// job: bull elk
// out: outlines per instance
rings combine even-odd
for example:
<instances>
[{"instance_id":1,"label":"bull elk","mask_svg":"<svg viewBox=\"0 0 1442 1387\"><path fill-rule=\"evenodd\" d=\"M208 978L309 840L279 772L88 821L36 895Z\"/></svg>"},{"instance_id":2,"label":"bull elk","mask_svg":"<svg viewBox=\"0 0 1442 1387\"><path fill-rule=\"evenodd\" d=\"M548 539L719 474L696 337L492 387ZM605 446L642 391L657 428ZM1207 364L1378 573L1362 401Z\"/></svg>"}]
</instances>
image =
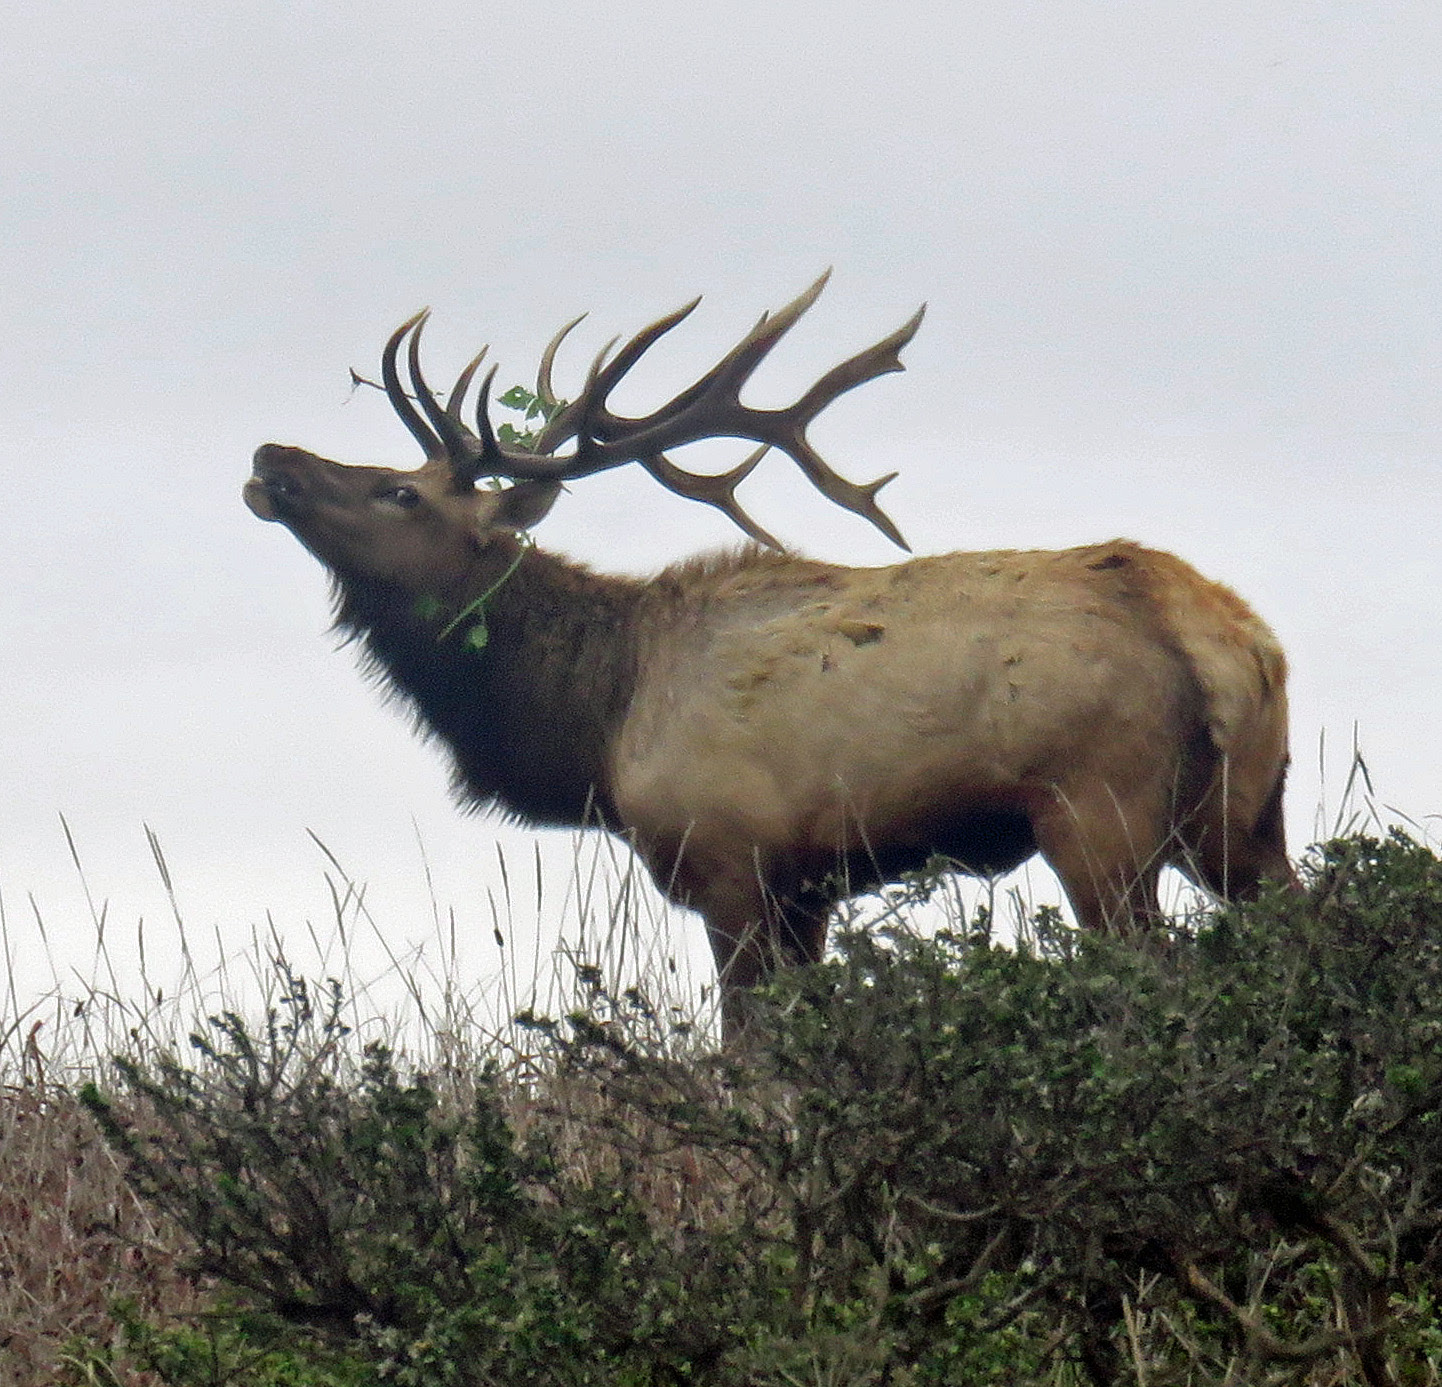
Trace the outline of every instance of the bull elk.
<instances>
[{"instance_id":1,"label":"bull elk","mask_svg":"<svg viewBox=\"0 0 1442 1387\"><path fill-rule=\"evenodd\" d=\"M256 516L285 524L334 578L338 628L360 639L370 662L452 754L457 795L534 825L599 825L627 836L665 893L704 916L720 977L728 1032L739 1026L742 993L777 959L815 960L822 952L829 909L848 892L895 880L939 854L969 873L998 874L1040 852L1057 874L1082 925L1120 929L1158 914L1157 875L1167 862L1223 898L1253 894L1264 877L1289 879L1281 807L1287 757L1285 659L1270 630L1235 594L1172 556L1125 540L1057 551L955 552L872 569L841 566L789 555L739 507L735 489L772 447L788 454L823 495L907 546L875 497L890 475L860 486L835 473L806 440L807 424L842 392L893 370L922 316L827 372L789 408L763 411L740 402L741 387L822 290L825 276L792 303L763 319L706 374L652 414L631 419L607 407L617 383L699 300L647 326L614 354L604 348L575 401L559 404L550 377L564 327L542 355L536 394L554 412L531 450L498 442L488 416L491 368L469 426L461 412L481 357L469 363L442 404L421 373L422 311L399 327L383 349L383 387L392 407L426 452L419 470L340 464L291 446L261 446L243 496ZM528 543L565 483L635 461L673 493L718 507L754 541L736 551L684 561L647 580L602 575ZM760 447L720 476L685 471L667 454L709 436L748 439Z\"/></svg>"}]
</instances>

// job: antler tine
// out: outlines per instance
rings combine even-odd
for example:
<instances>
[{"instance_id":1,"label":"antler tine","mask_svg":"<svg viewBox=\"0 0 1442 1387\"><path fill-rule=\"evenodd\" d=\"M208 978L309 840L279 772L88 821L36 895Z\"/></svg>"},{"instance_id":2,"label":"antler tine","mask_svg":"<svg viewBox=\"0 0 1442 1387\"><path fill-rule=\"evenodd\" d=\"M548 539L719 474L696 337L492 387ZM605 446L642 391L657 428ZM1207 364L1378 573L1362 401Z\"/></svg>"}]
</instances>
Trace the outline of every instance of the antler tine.
<instances>
[{"instance_id":1,"label":"antler tine","mask_svg":"<svg viewBox=\"0 0 1442 1387\"><path fill-rule=\"evenodd\" d=\"M609 434L619 419L604 409L604 400L621 378L658 339L685 319L701 301L699 296L639 331L609 360L618 338L611 339L593 358L582 392L544 425L530 451L519 453L485 443L488 436L493 437L484 394L477 401L477 418L481 444L498 467L497 473L517 480L551 480L574 479L642 459L629 450L600 448L598 434ZM583 314L562 327L548 343L538 368L536 397L553 408L560 403L552 384L553 361L563 340L587 315ZM559 459L548 455L574 437L582 440L572 456ZM742 527L749 533L760 528L748 520ZM599 431L591 427L594 420L600 423Z\"/></svg>"},{"instance_id":2,"label":"antler tine","mask_svg":"<svg viewBox=\"0 0 1442 1387\"><path fill-rule=\"evenodd\" d=\"M689 316L703 300L699 295L687 303L658 319L635 334L619 352L606 368L606 380L602 392L602 396L666 333L672 330Z\"/></svg>"},{"instance_id":3,"label":"antler tine","mask_svg":"<svg viewBox=\"0 0 1442 1387\"><path fill-rule=\"evenodd\" d=\"M495 476L512 475L511 466L516 456L504 449L498 441L489 417L488 406L490 394L498 369L498 363L493 363L483 379L478 393L476 407L476 445L479 450L471 483L478 477L485 475Z\"/></svg>"},{"instance_id":4,"label":"antler tine","mask_svg":"<svg viewBox=\"0 0 1442 1387\"><path fill-rule=\"evenodd\" d=\"M607 372L606 361L617 339L613 339L594 357L582 393L544 428L531 451L517 452L497 446L495 453L498 463L496 474L517 480L550 481L572 480L617 467L641 458L634 450L610 449L598 443L591 425L594 418L606 415L600 404L610 386L603 379ZM560 458L546 455L573 436L580 440L574 454Z\"/></svg>"},{"instance_id":5,"label":"antler tine","mask_svg":"<svg viewBox=\"0 0 1442 1387\"><path fill-rule=\"evenodd\" d=\"M640 458L641 465L667 489L684 498L700 501L718 508L751 538L772 549L783 552L784 546L745 512L735 498L736 487L747 477L770 449L770 445L763 444L735 467L722 474L699 474L690 472L675 465L663 454Z\"/></svg>"},{"instance_id":6,"label":"antler tine","mask_svg":"<svg viewBox=\"0 0 1442 1387\"><path fill-rule=\"evenodd\" d=\"M754 328L704 377L688 391L677 397L673 404L689 404L688 396L701 395L725 381L733 398L783 336L817 300L830 278L831 270L827 269L815 282L788 304L776 311L763 313Z\"/></svg>"},{"instance_id":7,"label":"antler tine","mask_svg":"<svg viewBox=\"0 0 1442 1387\"><path fill-rule=\"evenodd\" d=\"M876 501L874 496L898 474L893 471L867 484L855 484L840 475L824 461L805 437L805 429L821 410L847 391L881 375L905 370L898 353L916 335L927 308L923 304L908 322L881 341L832 368L789 409L774 412L778 430L785 426L790 439L776 438L776 445L786 451L826 498L868 520L908 553L911 547Z\"/></svg>"},{"instance_id":8,"label":"antler tine","mask_svg":"<svg viewBox=\"0 0 1442 1387\"><path fill-rule=\"evenodd\" d=\"M459 375L448 398L445 408L447 413L458 418L473 376L488 351L488 345L481 348Z\"/></svg>"},{"instance_id":9,"label":"antler tine","mask_svg":"<svg viewBox=\"0 0 1442 1387\"><path fill-rule=\"evenodd\" d=\"M423 308L397 328L388 340L382 354L382 376L385 393L394 410L422 448L428 461L438 460L446 456L446 449L441 439L427 424L407 394L399 379L396 362L400 344L414 329L417 333L429 314L429 308Z\"/></svg>"},{"instance_id":10,"label":"antler tine","mask_svg":"<svg viewBox=\"0 0 1442 1387\"><path fill-rule=\"evenodd\" d=\"M452 412L440 404L424 377L420 363L420 341L426 319L421 318L411 333L408 349L408 367L415 398L440 441L442 451L437 459L448 463L456 486L463 489L474 485L483 464L488 461L481 440ZM479 363L479 358L461 374L468 384L470 374Z\"/></svg>"},{"instance_id":11,"label":"antler tine","mask_svg":"<svg viewBox=\"0 0 1442 1387\"><path fill-rule=\"evenodd\" d=\"M561 328L550 341L544 351L538 368L536 382L536 396L548 409L555 410L561 402L554 392L552 382L552 371L556 354L563 341L588 315L584 312Z\"/></svg>"},{"instance_id":12,"label":"antler tine","mask_svg":"<svg viewBox=\"0 0 1442 1387\"><path fill-rule=\"evenodd\" d=\"M893 471L865 484L853 483L836 472L820 457L805 439L795 438L788 441L777 441L775 445L790 455L819 492L835 504L864 518L901 549L911 552L911 547L895 524L875 500L876 494L899 474Z\"/></svg>"},{"instance_id":13,"label":"antler tine","mask_svg":"<svg viewBox=\"0 0 1442 1387\"><path fill-rule=\"evenodd\" d=\"M577 400L553 417L537 440L537 452L548 452L571 438L586 433L578 421L600 414L608 426L617 418L604 410L605 401L618 382L657 340L689 316L702 301L699 296L637 332L608 363L606 359L615 343L615 338L595 359L584 390ZM576 323L571 323L554 339L543 362L548 394L550 383L550 368L555 348ZM550 403L555 401L554 394L550 394Z\"/></svg>"},{"instance_id":14,"label":"antler tine","mask_svg":"<svg viewBox=\"0 0 1442 1387\"><path fill-rule=\"evenodd\" d=\"M900 350L910 342L920 327L927 308L924 303L909 320L887 337L829 370L786 412L807 423L836 398L859 385L885 374L903 371L905 367L899 356Z\"/></svg>"},{"instance_id":15,"label":"antler tine","mask_svg":"<svg viewBox=\"0 0 1442 1387\"><path fill-rule=\"evenodd\" d=\"M691 314L701 301L700 296L642 329L608 362L614 340L596 356L581 395L542 430L535 451L544 455L573 437L580 439L576 453L566 464L565 475L573 478L592 474L709 435L677 426L686 424L688 414L708 395L725 391L739 410L738 390L784 334L815 301L831 276L829 269L804 292L775 313L764 313L753 329L706 374L652 414L636 420L612 413L604 404L611 391L652 345ZM533 461L520 476L561 476L559 468L537 468ZM658 447L642 452L637 438L655 434L663 438ZM727 431L717 427L711 434L722 435Z\"/></svg>"},{"instance_id":16,"label":"antler tine","mask_svg":"<svg viewBox=\"0 0 1442 1387\"><path fill-rule=\"evenodd\" d=\"M605 392L599 385L607 358L618 339L613 337L595 356L588 371L586 382L579 396L549 421L539 434L531 451L522 455L506 453L506 475L516 479L535 480L570 480L612 468L633 460L634 454L604 455L587 446L592 419ZM562 459L548 456L555 448L574 437L579 437L581 441L575 454Z\"/></svg>"}]
</instances>

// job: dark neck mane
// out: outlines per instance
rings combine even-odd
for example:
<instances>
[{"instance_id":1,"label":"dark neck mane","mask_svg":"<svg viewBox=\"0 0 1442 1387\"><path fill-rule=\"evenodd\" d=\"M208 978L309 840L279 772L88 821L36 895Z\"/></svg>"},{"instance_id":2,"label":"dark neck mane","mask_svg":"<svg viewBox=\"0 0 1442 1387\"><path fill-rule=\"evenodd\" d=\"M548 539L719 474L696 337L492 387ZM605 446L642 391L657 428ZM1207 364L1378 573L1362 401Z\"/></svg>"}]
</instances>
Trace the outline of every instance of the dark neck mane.
<instances>
[{"instance_id":1,"label":"dark neck mane","mask_svg":"<svg viewBox=\"0 0 1442 1387\"><path fill-rule=\"evenodd\" d=\"M491 588L519 553L513 541L493 543L464 585L441 600L445 614L440 619L420 613L415 595L374 580L340 579L337 585L337 626L362 640L373 669L414 711L421 729L443 741L452 753L454 788L463 799L482 805L495 804L529 823L576 826L614 821L607 770L610 751L631 700L636 671L636 610L644 585L636 580L603 576L533 548L520 553L519 562L484 605L485 647L470 649L465 638L477 622L470 616L442 639L445 622Z\"/></svg>"}]
</instances>

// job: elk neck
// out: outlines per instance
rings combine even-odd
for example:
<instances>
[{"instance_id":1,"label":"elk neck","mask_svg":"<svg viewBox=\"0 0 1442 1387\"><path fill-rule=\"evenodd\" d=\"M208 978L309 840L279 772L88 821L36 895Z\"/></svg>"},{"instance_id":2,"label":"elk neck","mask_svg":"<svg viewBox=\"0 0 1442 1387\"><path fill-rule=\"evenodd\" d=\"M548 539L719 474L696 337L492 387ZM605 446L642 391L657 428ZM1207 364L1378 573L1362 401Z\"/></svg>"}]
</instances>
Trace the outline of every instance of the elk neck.
<instances>
[{"instance_id":1,"label":"elk neck","mask_svg":"<svg viewBox=\"0 0 1442 1387\"><path fill-rule=\"evenodd\" d=\"M496 805L524 822L560 826L611 825L615 820L609 785L608 757L630 704L636 677L639 609L645 583L598 573L505 536L492 542L461 584L431 603L392 584L341 576L337 581L337 627L361 640L374 671L414 711L422 731L439 738L453 754L453 785L460 798L479 805ZM478 649L466 639L481 624L485 643Z\"/></svg>"}]
</instances>

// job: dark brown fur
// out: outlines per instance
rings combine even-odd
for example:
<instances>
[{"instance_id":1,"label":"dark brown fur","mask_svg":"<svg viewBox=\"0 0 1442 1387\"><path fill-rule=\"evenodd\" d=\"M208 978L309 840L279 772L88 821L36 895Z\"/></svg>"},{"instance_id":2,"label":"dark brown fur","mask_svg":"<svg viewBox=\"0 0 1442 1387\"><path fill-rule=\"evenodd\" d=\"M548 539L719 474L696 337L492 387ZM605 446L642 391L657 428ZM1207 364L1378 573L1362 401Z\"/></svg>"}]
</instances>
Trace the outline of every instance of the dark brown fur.
<instances>
[{"instance_id":1,"label":"dark brown fur","mask_svg":"<svg viewBox=\"0 0 1442 1387\"><path fill-rule=\"evenodd\" d=\"M414 710L419 728L444 742L453 759L457 795L480 807L496 806L524 824L549 826L618 825L604 772L605 755L625 716L635 683L637 651L634 630L642 595L641 585L595 575L529 548L484 611L487 646L479 654L465 645L467 626L439 640L440 620L417 617L415 596L383 583L337 575L337 625L361 641L373 670ZM510 536L498 542L495 564L478 568L471 582L457 590L446 610L447 619L484 593L509 567L520 543Z\"/></svg>"}]
</instances>

